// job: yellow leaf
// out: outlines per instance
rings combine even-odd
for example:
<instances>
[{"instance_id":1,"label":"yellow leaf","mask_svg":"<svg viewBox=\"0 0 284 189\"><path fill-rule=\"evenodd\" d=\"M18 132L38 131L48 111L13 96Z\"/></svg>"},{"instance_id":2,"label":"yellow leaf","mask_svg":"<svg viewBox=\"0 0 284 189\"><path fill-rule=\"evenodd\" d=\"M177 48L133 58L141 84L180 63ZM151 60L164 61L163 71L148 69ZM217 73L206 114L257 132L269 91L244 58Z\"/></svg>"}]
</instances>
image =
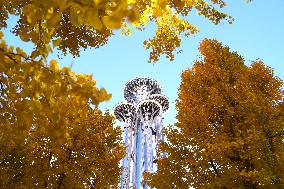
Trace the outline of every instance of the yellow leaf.
<instances>
[{"instance_id":1,"label":"yellow leaf","mask_svg":"<svg viewBox=\"0 0 284 189\"><path fill-rule=\"evenodd\" d=\"M70 69L69 67L63 67L61 71L66 74L69 74L71 70Z\"/></svg>"},{"instance_id":2,"label":"yellow leaf","mask_svg":"<svg viewBox=\"0 0 284 189\"><path fill-rule=\"evenodd\" d=\"M16 52L20 55L25 58L27 58L27 54L21 49L18 47L16 48Z\"/></svg>"},{"instance_id":3,"label":"yellow leaf","mask_svg":"<svg viewBox=\"0 0 284 189\"><path fill-rule=\"evenodd\" d=\"M53 70L58 70L58 62L57 61L53 59L53 60L50 61L50 69Z\"/></svg>"},{"instance_id":4,"label":"yellow leaf","mask_svg":"<svg viewBox=\"0 0 284 189\"><path fill-rule=\"evenodd\" d=\"M85 18L88 24L93 27L97 30L101 30L103 29L103 25L99 17L97 8L94 8L87 10L85 14L85 17L87 18Z\"/></svg>"},{"instance_id":5,"label":"yellow leaf","mask_svg":"<svg viewBox=\"0 0 284 189\"><path fill-rule=\"evenodd\" d=\"M34 50L31 54L31 58L33 58L33 59L39 56L40 54L41 53L37 50Z\"/></svg>"},{"instance_id":6,"label":"yellow leaf","mask_svg":"<svg viewBox=\"0 0 284 189\"><path fill-rule=\"evenodd\" d=\"M30 16L28 14L27 17L27 22L30 23L32 22L32 20Z\"/></svg>"},{"instance_id":7,"label":"yellow leaf","mask_svg":"<svg viewBox=\"0 0 284 189\"><path fill-rule=\"evenodd\" d=\"M117 17L108 16L104 16L102 19L103 23L107 28L112 29L119 29L121 27L122 21L122 20L115 18Z\"/></svg>"},{"instance_id":8,"label":"yellow leaf","mask_svg":"<svg viewBox=\"0 0 284 189\"><path fill-rule=\"evenodd\" d=\"M30 37L26 34L22 34L18 36L22 39L20 40L23 40L25 42L26 42L30 41Z\"/></svg>"},{"instance_id":9,"label":"yellow leaf","mask_svg":"<svg viewBox=\"0 0 284 189\"><path fill-rule=\"evenodd\" d=\"M61 12L56 12L52 14L54 15L49 18L51 19L47 19L47 27L50 28L55 27L57 25L61 18Z\"/></svg>"},{"instance_id":10,"label":"yellow leaf","mask_svg":"<svg viewBox=\"0 0 284 189\"><path fill-rule=\"evenodd\" d=\"M48 9L46 16L46 19L51 19L53 15L54 11L53 12L53 7L50 7L52 8Z\"/></svg>"},{"instance_id":11,"label":"yellow leaf","mask_svg":"<svg viewBox=\"0 0 284 189\"><path fill-rule=\"evenodd\" d=\"M128 20L129 22L133 22L138 21L141 17L140 12L133 8L129 10L128 13Z\"/></svg>"},{"instance_id":12,"label":"yellow leaf","mask_svg":"<svg viewBox=\"0 0 284 189\"><path fill-rule=\"evenodd\" d=\"M55 47L59 45L61 43L62 39L60 38L57 39L52 41L53 47Z\"/></svg>"},{"instance_id":13,"label":"yellow leaf","mask_svg":"<svg viewBox=\"0 0 284 189\"><path fill-rule=\"evenodd\" d=\"M81 25L79 17L78 12L79 9L75 7L72 7L70 11L70 20L73 25L77 27L79 27Z\"/></svg>"}]
</instances>

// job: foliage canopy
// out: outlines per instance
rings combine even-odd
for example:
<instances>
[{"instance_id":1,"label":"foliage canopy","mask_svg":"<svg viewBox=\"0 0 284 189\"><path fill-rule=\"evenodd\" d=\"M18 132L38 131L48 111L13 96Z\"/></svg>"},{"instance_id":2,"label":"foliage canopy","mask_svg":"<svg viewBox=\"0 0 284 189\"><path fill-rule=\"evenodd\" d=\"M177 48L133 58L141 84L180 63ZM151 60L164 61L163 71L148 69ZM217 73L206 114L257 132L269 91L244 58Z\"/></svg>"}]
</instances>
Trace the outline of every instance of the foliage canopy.
<instances>
[{"instance_id":1,"label":"foliage canopy","mask_svg":"<svg viewBox=\"0 0 284 189\"><path fill-rule=\"evenodd\" d=\"M198 32L198 28L188 22L188 17L190 13L201 15L215 24L219 24L223 20L227 20L230 24L234 19L220 10L226 5L225 0L212 0L208 1L200 0L184 0L180 1L172 0L75 0L10 0L11 1L0 0L0 28L7 27L7 20L10 15L16 15L19 19L13 31L13 33L20 37L23 41L30 41L34 43L36 47L32 55L35 57L39 56L46 57L52 49L51 42L61 50L65 54L68 52L75 56L79 56L79 51L88 47L100 47L108 42L109 37L113 35L112 29L122 28L122 33L128 35L135 30L142 30L146 29L149 22L153 22L157 26L155 35L151 38L144 41L144 47L151 50L150 55L149 62L157 62L160 56L164 55L172 61L174 58L174 52L180 45L182 36L189 36Z\"/></svg>"}]
</instances>

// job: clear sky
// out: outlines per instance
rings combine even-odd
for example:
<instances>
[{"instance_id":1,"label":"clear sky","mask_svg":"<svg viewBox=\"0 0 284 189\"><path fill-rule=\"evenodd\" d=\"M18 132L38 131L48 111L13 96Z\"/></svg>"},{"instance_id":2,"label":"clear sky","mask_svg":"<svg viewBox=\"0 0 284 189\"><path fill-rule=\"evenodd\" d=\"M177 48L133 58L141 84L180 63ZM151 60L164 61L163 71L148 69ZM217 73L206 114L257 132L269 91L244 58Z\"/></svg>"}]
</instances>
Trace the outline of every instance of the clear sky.
<instances>
[{"instance_id":1,"label":"clear sky","mask_svg":"<svg viewBox=\"0 0 284 189\"><path fill-rule=\"evenodd\" d=\"M106 88L108 92L113 94L112 100L99 105L102 110L108 109L112 110L115 105L123 100L123 89L126 82L138 76L145 76L150 77L156 80L161 84L164 94L169 97L170 103L170 109L165 115L165 124L167 125L175 122L175 117L176 113L175 106L175 101L177 97L181 72L192 65L195 59L199 56L198 50L198 45L201 40L205 38L216 39L229 46L231 50L236 51L244 57L248 66L254 60L260 58L269 66L275 70L275 74L283 80L284 78L284 63L283 59L284 51L284 0L255 0L251 3L247 4L244 0L228 0L227 7L223 10L235 18L235 22L231 25L226 23L216 26L195 13L188 16L189 21L199 27L201 32L190 38L183 40L181 47L183 52L177 55L173 62L163 58L157 64L148 64L149 51L146 51L143 47L143 41L154 35L154 30L152 29L146 31L135 33L130 37L125 37L118 34L110 39L108 44L98 49L92 48L81 52L81 57L77 58L73 58L69 55L60 60L60 66L68 66L73 62L72 70L79 73L93 74L94 78L97 82L97 86ZM21 42L18 38L11 35L8 28L5 32L5 39L9 45L19 46L24 49L30 51L32 48L31 44ZM58 59L56 52L48 58ZM9 24L13 24L15 20L11 19Z\"/></svg>"}]
</instances>

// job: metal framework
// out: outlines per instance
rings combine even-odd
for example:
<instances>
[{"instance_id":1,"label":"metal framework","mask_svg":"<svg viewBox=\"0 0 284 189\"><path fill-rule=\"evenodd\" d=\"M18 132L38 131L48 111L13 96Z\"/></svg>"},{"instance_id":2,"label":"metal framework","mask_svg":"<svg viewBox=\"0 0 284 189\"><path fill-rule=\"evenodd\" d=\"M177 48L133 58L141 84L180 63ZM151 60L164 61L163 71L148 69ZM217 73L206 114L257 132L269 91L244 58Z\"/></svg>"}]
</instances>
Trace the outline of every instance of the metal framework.
<instances>
[{"instance_id":1,"label":"metal framework","mask_svg":"<svg viewBox=\"0 0 284 189\"><path fill-rule=\"evenodd\" d=\"M126 83L124 90L124 97L126 102L117 104L114 108L114 114L118 120L124 123L124 139L126 147L126 155L122 162L122 167L123 169L121 174L120 189L129 189L135 186L138 189L149 189L147 181L143 181L143 172L153 172L157 170L157 160L161 155L157 153L159 142L164 140L163 133L163 114L169 109L169 102L167 97L161 94L162 90L159 84L154 80L147 77L138 77Z\"/></svg>"}]
</instances>

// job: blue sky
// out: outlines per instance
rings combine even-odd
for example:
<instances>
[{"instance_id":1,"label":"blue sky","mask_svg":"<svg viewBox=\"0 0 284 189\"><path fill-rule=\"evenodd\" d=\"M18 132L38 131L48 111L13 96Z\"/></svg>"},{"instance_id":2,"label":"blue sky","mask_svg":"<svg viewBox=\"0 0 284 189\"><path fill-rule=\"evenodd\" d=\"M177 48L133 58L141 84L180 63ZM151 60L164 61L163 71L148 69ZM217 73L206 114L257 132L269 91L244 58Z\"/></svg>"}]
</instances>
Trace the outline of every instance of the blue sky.
<instances>
[{"instance_id":1,"label":"blue sky","mask_svg":"<svg viewBox=\"0 0 284 189\"><path fill-rule=\"evenodd\" d=\"M173 62L163 58L156 64L148 64L149 51L146 51L143 47L143 41L154 35L153 29L135 33L130 37L122 36L118 34L110 39L108 44L98 49L92 48L81 52L80 58L73 58L70 54L59 61L61 66L68 66L73 62L72 70L79 73L93 74L94 78L97 82L97 86L106 88L108 92L113 94L112 100L99 105L102 110L108 109L112 110L115 105L123 100L123 89L126 82L138 76L145 76L150 77L156 80L161 84L164 94L170 98L170 109L165 115L165 124L167 125L175 122L175 117L176 113L175 106L175 101L177 97L181 72L187 68L192 66L195 59L199 56L198 45L202 39L207 38L216 39L229 46L231 50L236 51L244 57L248 66L251 61L259 58L263 60L265 64L275 69L275 74L283 80L284 78L284 64L283 60L284 50L284 0L273 0L269 1L259 0L255 0L251 3L245 3L245 0L228 0L227 6L223 11L228 13L236 19L232 25L226 23L216 26L205 19L201 16L198 16L194 13L187 16L189 21L199 27L201 31L196 35L190 38L183 40L181 47L183 52L177 55ZM32 45L23 42L9 33L9 28L5 32L5 39L9 45L19 46L28 51L32 50ZM48 58L58 59L56 52ZM9 24L13 25L15 20L11 19Z\"/></svg>"}]
</instances>

